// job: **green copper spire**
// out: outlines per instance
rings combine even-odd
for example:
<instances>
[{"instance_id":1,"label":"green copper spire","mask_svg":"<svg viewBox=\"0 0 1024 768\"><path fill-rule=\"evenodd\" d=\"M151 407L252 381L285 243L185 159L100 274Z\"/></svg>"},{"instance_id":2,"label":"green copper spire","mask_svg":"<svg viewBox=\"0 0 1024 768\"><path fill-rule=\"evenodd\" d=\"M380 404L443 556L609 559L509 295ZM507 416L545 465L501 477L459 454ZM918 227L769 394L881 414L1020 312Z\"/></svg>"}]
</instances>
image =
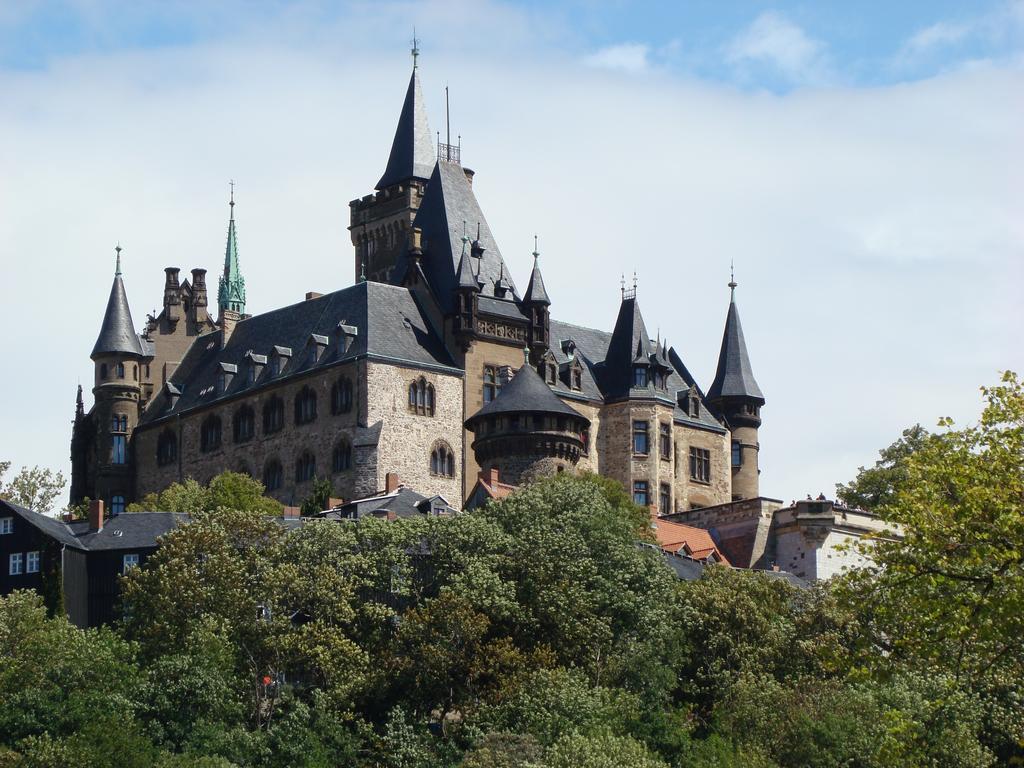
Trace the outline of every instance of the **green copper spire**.
<instances>
[{"instance_id":1,"label":"green copper spire","mask_svg":"<svg viewBox=\"0 0 1024 768\"><path fill-rule=\"evenodd\" d=\"M234 204L233 193L234 181L229 184L231 188L230 201L230 214L224 265L224 270L219 282L218 303L221 316L228 310L241 314L245 314L245 282L240 270L234 215Z\"/></svg>"}]
</instances>

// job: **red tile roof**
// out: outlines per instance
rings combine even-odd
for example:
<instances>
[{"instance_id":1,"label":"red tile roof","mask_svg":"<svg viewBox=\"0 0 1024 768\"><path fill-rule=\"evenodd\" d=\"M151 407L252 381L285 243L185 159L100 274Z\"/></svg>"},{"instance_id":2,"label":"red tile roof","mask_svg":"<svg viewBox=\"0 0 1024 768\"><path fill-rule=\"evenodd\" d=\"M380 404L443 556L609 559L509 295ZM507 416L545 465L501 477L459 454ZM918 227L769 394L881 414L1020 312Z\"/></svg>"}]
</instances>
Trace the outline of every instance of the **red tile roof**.
<instances>
[{"instance_id":1,"label":"red tile roof","mask_svg":"<svg viewBox=\"0 0 1024 768\"><path fill-rule=\"evenodd\" d=\"M663 550L676 554L682 554L698 560L704 560L713 555L715 560L725 565L730 565L729 561L717 546L707 530L664 520L652 514L652 527L659 545Z\"/></svg>"}]
</instances>

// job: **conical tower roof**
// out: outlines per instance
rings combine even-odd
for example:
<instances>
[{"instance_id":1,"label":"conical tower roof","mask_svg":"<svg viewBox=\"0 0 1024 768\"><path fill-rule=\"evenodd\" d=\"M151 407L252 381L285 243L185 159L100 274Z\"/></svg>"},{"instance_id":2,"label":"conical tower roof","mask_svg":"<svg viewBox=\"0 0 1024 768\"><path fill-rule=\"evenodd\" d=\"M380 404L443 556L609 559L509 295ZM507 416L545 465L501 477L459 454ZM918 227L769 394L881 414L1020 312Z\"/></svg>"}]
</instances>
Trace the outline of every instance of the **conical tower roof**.
<instances>
[{"instance_id":1,"label":"conical tower roof","mask_svg":"<svg viewBox=\"0 0 1024 768\"><path fill-rule=\"evenodd\" d=\"M224 269L219 281L218 302L220 314L223 318L224 310L229 310L244 314L245 310L245 282L240 270L240 266L234 216L233 188L230 203L230 213L224 263Z\"/></svg>"},{"instance_id":2,"label":"conical tower roof","mask_svg":"<svg viewBox=\"0 0 1024 768\"><path fill-rule=\"evenodd\" d=\"M121 275L120 256L121 247L118 247L115 275L108 300L100 332L91 354L92 360L103 354L131 354L143 357L144 353L133 323Z\"/></svg>"},{"instance_id":3,"label":"conical tower roof","mask_svg":"<svg viewBox=\"0 0 1024 768\"><path fill-rule=\"evenodd\" d=\"M414 67L395 134L386 170L376 185L376 190L382 190L391 185L414 178L426 181L430 178L435 162L435 155L423 96L416 67Z\"/></svg>"},{"instance_id":4,"label":"conical tower roof","mask_svg":"<svg viewBox=\"0 0 1024 768\"><path fill-rule=\"evenodd\" d=\"M585 417L559 399L531 365L525 363L516 373L510 382L502 387L497 397L483 407L467 420L467 425L481 417L509 413L537 413L561 416L570 416L588 421Z\"/></svg>"},{"instance_id":5,"label":"conical tower roof","mask_svg":"<svg viewBox=\"0 0 1024 768\"><path fill-rule=\"evenodd\" d=\"M533 267L527 289L523 298L523 303L532 303L550 305L550 301L547 293L545 287L539 264L539 254L535 245Z\"/></svg>"},{"instance_id":6,"label":"conical tower roof","mask_svg":"<svg viewBox=\"0 0 1024 768\"><path fill-rule=\"evenodd\" d=\"M764 401L763 395L753 375L735 299L736 282L730 282L731 296L715 379L707 393L707 400L712 401L732 397L746 397Z\"/></svg>"}]
</instances>

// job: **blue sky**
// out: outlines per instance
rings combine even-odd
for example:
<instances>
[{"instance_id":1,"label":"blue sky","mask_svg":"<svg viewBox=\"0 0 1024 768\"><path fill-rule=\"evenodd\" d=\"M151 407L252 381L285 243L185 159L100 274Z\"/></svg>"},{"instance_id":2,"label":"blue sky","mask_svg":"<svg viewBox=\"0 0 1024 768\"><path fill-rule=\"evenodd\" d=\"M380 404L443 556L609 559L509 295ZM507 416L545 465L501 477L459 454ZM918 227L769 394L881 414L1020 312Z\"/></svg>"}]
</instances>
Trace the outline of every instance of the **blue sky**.
<instances>
[{"instance_id":1,"label":"blue sky","mask_svg":"<svg viewBox=\"0 0 1024 768\"><path fill-rule=\"evenodd\" d=\"M453 135L459 134L482 208L516 282L528 280L534 234L539 232L545 281L558 320L609 330L618 311L620 274L638 273L640 302L649 329L667 339L705 388L713 377L727 304L729 264L736 264L738 302L755 373L767 399L761 436L762 492L785 500L833 490L914 422L932 426L943 415L970 422L981 408L978 388L1007 368L1024 371L1024 218L1024 0L964 3L502 2L498 0L424 0L420 2L21 2L0 2L0 256L8 291L0 307L0 327L29 330L6 335L5 360L45 367L48 376L0 376L0 459L66 470L75 386L93 375L89 358L110 284L114 243L122 243L127 292L137 326L161 299L164 266L218 270L225 247L227 180L236 179L238 239L251 312L262 312L348 285L355 277L347 227L348 202L369 192L383 170L409 73L412 26L422 37L420 71L433 129L443 129L445 85L451 86Z\"/></svg>"}]
</instances>

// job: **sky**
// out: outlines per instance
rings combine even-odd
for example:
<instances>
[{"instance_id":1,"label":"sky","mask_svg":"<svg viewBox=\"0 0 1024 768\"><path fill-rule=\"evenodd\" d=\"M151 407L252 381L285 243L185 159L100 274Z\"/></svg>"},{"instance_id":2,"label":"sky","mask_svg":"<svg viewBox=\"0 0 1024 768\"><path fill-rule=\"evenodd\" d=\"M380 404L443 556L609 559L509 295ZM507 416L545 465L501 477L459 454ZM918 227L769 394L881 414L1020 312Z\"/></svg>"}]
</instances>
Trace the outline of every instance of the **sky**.
<instances>
[{"instance_id":1,"label":"sky","mask_svg":"<svg viewBox=\"0 0 1024 768\"><path fill-rule=\"evenodd\" d=\"M0 459L67 471L76 384L83 382L89 406L93 347L112 277L115 244L121 243L125 283L137 327L161 302L164 266L221 270L226 233L228 180L235 179L239 246L250 312L262 312L353 283L353 255L347 232L348 202L369 193L383 170L409 75L412 29L420 39L420 72L434 130L444 130L444 88L450 89L452 136L459 135L479 201L518 284L527 284L535 233L553 314L559 320L610 330L618 310L620 275L635 276L647 328L668 339L706 390L713 378L727 306L730 263L736 267L737 299L755 374L767 400L761 432L761 494L785 500L832 492L913 423L932 427L944 415L969 424L981 410L980 388L1008 368L1024 373L1024 174L1024 2L649 2L445 0L418 2L21 2L0 3L0 257L6 291L0 310L5 355L0 386Z\"/></svg>"}]
</instances>

